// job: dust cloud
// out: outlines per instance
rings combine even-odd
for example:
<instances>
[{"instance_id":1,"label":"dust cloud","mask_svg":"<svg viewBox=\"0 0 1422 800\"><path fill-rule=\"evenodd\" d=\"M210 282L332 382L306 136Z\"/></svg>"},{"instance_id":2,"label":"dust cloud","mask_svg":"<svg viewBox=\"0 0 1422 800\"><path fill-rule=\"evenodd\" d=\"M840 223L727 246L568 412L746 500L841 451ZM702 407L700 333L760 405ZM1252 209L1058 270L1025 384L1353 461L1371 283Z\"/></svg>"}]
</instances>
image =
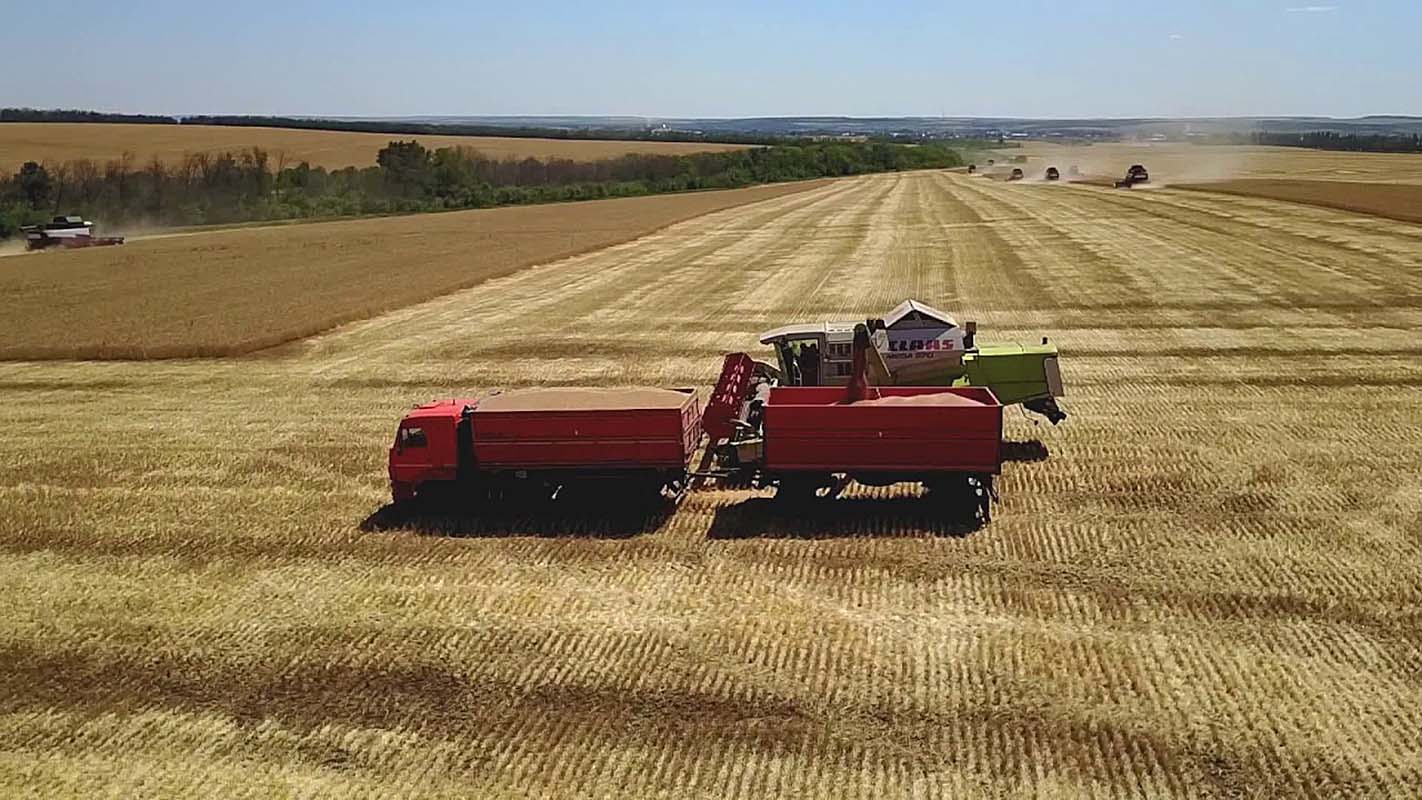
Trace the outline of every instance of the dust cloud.
<instances>
[{"instance_id":1,"label":"dust cloud","mask_svg":"<svg viewBox=\"0 0 1422 800\"><path fill-rule=\"evenodd\" d=\"M25 255L29 252L26 247L25 243L21 240L4 240L0 242L0 257L4 257Z\"/></svg>"}]
</instances>

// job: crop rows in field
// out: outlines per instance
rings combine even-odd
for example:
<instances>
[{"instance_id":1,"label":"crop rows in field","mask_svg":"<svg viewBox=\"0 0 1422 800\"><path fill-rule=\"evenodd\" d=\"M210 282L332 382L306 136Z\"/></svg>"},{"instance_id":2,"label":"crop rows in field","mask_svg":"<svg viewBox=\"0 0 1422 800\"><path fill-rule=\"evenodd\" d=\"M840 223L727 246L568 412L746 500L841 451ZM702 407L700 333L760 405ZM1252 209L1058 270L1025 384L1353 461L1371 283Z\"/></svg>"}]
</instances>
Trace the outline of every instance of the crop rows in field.
<instances>
[{"instance_id":1,"label":"crop rows in field","mask_svg":"<svg viewBox=\"0 0 1422 800\"><path fill-rule=\"evenodd\" d=\"M1414 226L1267 201L1170 191L1124 194L1084 187L1001 184L947 174L916 173L849 180L701 217L622 245L517 272L252 359L150 363L0 365L6 459L0 474L0 570L10 613L0 635L10 669L0 680L0 751L0 786L33 786L48 794L133 791L262 795L300 785L334 793L683 796L1398 795L1422 779L1419 606L1422 596L1422 421L1418 244ZM545 383L707 385L724 350L754 346L759 331L792 321L879 314L909 295L981 322L983 342L1048 334L1062 347L1071 420L1055 430L1010 414L1007 438L1042 443L1049 458L1008 464L993 525L972 532L938 518L904 488L866 489L804 516L787 517L752 490L695 492L675 510L499 509L410 520L384 513L383 451L400 410L431 397Z\"/></svg>"}]
</instances>

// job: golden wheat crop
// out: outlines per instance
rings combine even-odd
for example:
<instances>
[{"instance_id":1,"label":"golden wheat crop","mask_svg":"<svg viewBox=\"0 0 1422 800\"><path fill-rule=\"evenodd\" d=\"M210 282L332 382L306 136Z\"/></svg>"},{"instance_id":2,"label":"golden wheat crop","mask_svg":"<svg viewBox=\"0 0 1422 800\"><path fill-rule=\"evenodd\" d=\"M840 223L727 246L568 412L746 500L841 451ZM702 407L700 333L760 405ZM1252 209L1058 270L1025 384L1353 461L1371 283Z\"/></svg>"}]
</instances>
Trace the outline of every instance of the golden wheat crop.
<instances>
[{"instance_id":1,"label":"golden wheat crop","mask_svg":"<svg viewBox=\"0 0 1422 800\"><path fill-rule=\"evenodd\" d=\"M1240 179L1199 184L1179 184L1179 187L1212 192L1285 201L1368 214L1406 222L1422 223L1422 185L1398 183L1369 183L1345 181Z\"/></svg>"},{"instance_id":2,"label":"golden wheat crop","mask_svg":"<svg viewBox=\"0 0 1422 800\"><path fill-rule=\"evenodd\" d=\"M133 363L0 363L0 658L0 793L48 796L604 796L609 797L1404 796L1422 782L1422 294L1422 239L1416 226L1306 206L1202 193L996 183L943 172L854 178L689 220L625 244L513 273L254 358ZM879 314L904 297L918 297L981 323L983 342L1050 334L1062 348L1071 420L1055 430L1011 414L1008 438L1043 442L1049 459L1008 465L993 524L965 533L898 489L861 490L804 517L781 517L756 491L701 491L666 513L490 509L391 527L365 524L387 502L383 452L402 408L436 396L546 383L706 385L723 350L754 346L757 332L789 321Z\"/></svg>"},{"instance_id":3,"label":"golden wheat crop","mask_svg":"<svg viewBox=\"0 0 1422 800\"><path fill-rule=\"evenodd\" d=\"M317 333L343 323L442 295L532 265L623 242L700 214L801 191L820 184L800 182L727 190L298 225L243 227L231 230L139 236L124 246L38 253L0 261L0 294L7 304L0 322L0 359L131 359L222 356L248 353Z\"/></svg>"},{"instance_id":4,"label":"golden wheat crop","mask_svg":"<svg viewBox=\"0 0 1422 800\"><path fill-rule=\"evenodd\" d=\"M101 163L131 155L139 168L155 159L174 164L190 153L241 152L256 147L267 151L274 164L294 165L302 161L328 169L374 166L377 151L394 139L418 140L428 148L455 147L472 148L491 158L563 158L584 161L611 158L631 153L672 154L743 149L744 145L687 142L574 140L433 135L414 135L223 126L54 123L0 123L0 170L12 171L28 160L56 163L88 158Z\"/></svg>"}]
</instances>

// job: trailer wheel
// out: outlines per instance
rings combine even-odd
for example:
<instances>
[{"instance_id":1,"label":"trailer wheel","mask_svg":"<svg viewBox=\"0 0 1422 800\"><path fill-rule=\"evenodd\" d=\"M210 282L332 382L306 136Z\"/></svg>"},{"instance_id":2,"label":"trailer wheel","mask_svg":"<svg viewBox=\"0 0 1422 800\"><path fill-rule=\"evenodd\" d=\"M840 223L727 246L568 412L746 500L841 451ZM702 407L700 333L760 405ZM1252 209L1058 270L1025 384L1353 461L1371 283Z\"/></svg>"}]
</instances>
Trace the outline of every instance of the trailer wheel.
<instances>
[{"instance_id":1,"label":"trailer wheel","mask_svg":"<svg viewBox=\"0 0 1422 800\"><path fill-rule=\"evenodd\" d=\"M990 477L958 474L926 480L922 483L928 493L930 501L937 503L945 513L953 517L975 520L987 525L991 520L991 505L993 498Z\"/></svg>"},{"instance_id":2,"label":"trailer wheel","mask_svg":"<svg viewBox=\"0 0 1422 800\"><path fill-rule=\"evenodd\" d=\"M774 499L777 503L786 504L800 504L810 502L819 498L818 492L827 485L822 476L807 475L782 476L777 485Z\"/></svg>"}]
</instances>

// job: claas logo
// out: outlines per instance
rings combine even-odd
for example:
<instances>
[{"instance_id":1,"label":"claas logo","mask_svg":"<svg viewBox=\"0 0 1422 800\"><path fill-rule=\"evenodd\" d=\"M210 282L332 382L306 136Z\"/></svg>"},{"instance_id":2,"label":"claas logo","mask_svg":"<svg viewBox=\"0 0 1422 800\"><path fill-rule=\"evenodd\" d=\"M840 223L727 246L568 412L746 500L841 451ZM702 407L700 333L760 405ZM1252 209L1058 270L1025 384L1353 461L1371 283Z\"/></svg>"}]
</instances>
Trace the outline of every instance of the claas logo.
<instances>
[{"instance_id":1,"label":"claas logo","mask_svg":"<svg viewBox=\"0 0 1422 800\"><path fill-rule=\"evenodd\" d=\"M911 339L889 340L889 352L929 351L954 350L954 344L952 340L934 339Z\"/></svg>"}]
</instances>

